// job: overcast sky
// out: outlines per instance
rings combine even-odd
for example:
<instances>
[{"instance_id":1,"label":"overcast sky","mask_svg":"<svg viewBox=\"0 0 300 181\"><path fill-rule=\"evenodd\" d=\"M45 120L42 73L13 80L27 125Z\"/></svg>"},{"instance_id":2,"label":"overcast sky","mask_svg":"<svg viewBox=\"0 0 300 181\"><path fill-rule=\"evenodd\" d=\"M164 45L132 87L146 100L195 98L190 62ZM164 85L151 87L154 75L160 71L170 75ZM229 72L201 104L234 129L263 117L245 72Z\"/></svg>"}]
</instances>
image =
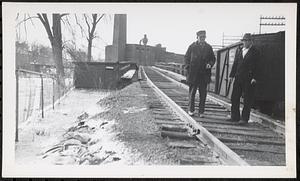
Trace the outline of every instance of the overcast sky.
<instances>
[{"instance_id":1,"label":"overcast sky","mask_svg":"<svg viewBox=\"0 0 300 181\"><path fill-rule=\"evenodd\" d=\"M148 44L153 46L159 43L169 51L175 53L184 54L189 44L196 40L196 32L199 30L206 30L207 34L207 42L213 45L222 45L222 35L242 36L245 32L255 33L259 33L259 28L260 16L285 16L289 10L289 4L262 3L258 4L250 3L208 4L194 3L192 4L116 4L113 6L110 4L98 4L92 7L82 6L78 4L72 8L60 7L59 11L70 12L69 20L72 25L73 31L75 31L75 36L71 35L70 28L62 24L63 28L64 40L68 42L75 37L77 47L81 47L81 49L86 50L86 41L81 35L79 27L77 27L74 18L74 7L79 18L82 14L82 12L89 13L95 12L108 14L107 18L103 19L97 28L97 33L99 37L94 41L93 56L96 59L100 57L104 59L104 49L107 44L112 44L113 28L113 13L127 13L127 43L134 44L138 44L145 33L149 39ZM46 32L38 19L33 19L34 25L27 21L27 38L25 37L24 26L19 27L21 40L26 40L30 43L34 42L50 46ZM281 31L285 29L284 27L268 27L264 26L261 33L268 33ZM32 11L30 15L35 15ZM272 21L263 21L267 23Z\"/></svg>"}]
</instances>

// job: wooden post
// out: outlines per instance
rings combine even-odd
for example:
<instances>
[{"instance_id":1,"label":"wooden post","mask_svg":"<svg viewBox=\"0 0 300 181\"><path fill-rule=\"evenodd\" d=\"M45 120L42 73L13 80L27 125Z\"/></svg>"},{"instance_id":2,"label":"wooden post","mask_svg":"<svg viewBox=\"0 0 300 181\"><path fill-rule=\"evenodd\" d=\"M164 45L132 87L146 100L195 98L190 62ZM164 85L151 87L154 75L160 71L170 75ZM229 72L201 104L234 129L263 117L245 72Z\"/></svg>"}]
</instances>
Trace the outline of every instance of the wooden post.
<instances>
[{"instance_id":1,"label":"wooden post","mask_svg":"<svg viewBox=\"0 0 300 181\"><path fill-rule=\"evenodd\" d=\"M260 19L259 32L260 35L261 33L261 26L262 22L261 24L262 20L262 16L261 14Z\"/></svg>"},{"instance_id":2,"label":"wooden post","mask_svg":"<svg viewBox=\"0 0 300 181\"><path fill-rule=\"evenodd\" d=\"M41 79L41 100L42 114L42 118L44 118L44 102L43 89L43 79L42 75L40 75Z\"/></svg>"},{"instance_id":3,"label":"wooden post","mask_svg":"<svg viewBox=\"0 0 300 181\"><path fill-rule=\"evenodd\" d=\"M15 141L18 142L18 127L19 111L19 77L18 73L19 73L17 69L15 73L16 73L16 128L15 137Z\"/></svg>"},{"instance_id":4,"label":"wooden post","mask_svg":"<svg viewBox=\"0 0 300 181\"><path fill-rule=\"evenodd\" d=\"M54 109L55 95L55 81L53 77L52 76L53 84L53 89L52 102L52 107L54 111Z\"/></svg>"}]
</instances>

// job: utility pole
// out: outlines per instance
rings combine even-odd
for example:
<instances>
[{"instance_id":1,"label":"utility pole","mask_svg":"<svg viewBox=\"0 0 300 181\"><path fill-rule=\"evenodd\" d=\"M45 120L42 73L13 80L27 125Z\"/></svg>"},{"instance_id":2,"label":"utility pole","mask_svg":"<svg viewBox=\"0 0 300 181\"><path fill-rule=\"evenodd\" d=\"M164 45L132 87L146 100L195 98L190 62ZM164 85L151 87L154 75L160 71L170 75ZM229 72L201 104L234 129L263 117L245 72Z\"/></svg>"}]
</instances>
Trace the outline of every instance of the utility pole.
<instances>
[{"instance_id":1,"label":"utility pole","mask_svg":"<svg viewBox=\"0 0 300 181\"><path fill-rule=\"evenodd\" d=\"M260 19L259 34L261 34L261 27L264 26L285 26L285 17L283 16L262 16L261 14ZM267 20L267 22L262 22L266 20ZM274 22L269 22L271 21L276 21Z\"/></svg>"}]
</instances>

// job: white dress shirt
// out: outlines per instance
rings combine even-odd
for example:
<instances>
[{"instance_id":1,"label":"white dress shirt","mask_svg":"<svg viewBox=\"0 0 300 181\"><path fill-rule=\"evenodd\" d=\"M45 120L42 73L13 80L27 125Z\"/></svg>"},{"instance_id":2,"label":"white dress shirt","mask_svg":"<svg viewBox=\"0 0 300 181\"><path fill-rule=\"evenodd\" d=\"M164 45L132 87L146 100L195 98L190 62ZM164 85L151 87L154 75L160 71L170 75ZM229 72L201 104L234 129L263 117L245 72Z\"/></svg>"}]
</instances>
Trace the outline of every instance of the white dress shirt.
<instances>
[{"instance_id":1,"label":"white dress shirt","mask_svg":"<svg viewBox=\"0 0 300 181\"><path fill-rule=\"evenodd\" d=\"M243 47L242 52L242 53L243 59L247 53L252 46L251 46L248 48Z\"/></svg>"}]
</instances>

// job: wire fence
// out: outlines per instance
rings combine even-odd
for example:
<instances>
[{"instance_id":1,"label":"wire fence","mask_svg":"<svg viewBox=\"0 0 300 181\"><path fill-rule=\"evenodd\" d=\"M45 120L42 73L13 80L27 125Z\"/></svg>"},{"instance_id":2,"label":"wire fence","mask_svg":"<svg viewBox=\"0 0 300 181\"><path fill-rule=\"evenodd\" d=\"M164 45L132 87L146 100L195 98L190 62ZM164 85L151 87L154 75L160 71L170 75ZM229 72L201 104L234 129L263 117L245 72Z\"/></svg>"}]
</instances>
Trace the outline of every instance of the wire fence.
<instances>
[{"instance_id":1,"label":"wire fence","mask_svg":"<svg viewBox=\"0 0 300 181\"><path fill-rule=\"evenodd\" d=\"M65 86L58 85L56 76L49 74L45 74L37 72L21 69L17 69L16 72L16 141L18 141L18 133L19 125L30 121L39 117L45 118L45 111L51 109L55 109L55 105L59 103L61 97L65 95L73 86L73 77L65 77Z\"/></svg>"}]
</instances>

